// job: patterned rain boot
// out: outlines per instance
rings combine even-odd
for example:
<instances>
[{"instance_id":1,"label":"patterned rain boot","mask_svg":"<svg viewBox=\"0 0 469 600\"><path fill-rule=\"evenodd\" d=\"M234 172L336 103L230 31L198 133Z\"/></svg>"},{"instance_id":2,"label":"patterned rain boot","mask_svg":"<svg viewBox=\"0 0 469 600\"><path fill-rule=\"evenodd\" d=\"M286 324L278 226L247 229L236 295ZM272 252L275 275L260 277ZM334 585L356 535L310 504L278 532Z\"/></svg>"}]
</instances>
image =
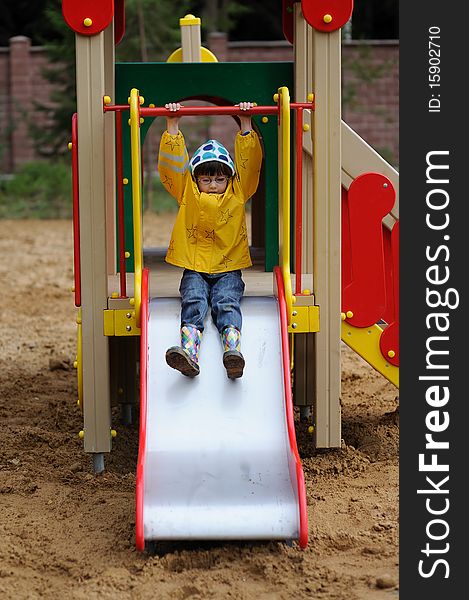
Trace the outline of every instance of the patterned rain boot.
<instances>
[{"instance_id":1,"label":"patterned rain boot","mask_svg":"<svg viewBox=\"0 0 469 600\"><path fill-rule=\"evenodd\" d=\"M229 378L234 379L242 377L245 363L244 357L240 351L241 345L241 334L239 330L234 327L226 326L221 335L224 350L223 359L223 363L226 369Z\"/></svg>"},{"instance_id":2,"label":"patterned rain boot","mask_svg":"<svg viewBox=\"0 0 469 600\"><path fill-rule=\"evenodd\" d=\"M202 334L197 328L190 326L183 326L181 329L181 346L174 346L168 349L166 353L166 361L169 366L179 371L184 375L190 377L194 377L198 375L200 371L198 363L199 350Z\"/></svg>"}]
</instances>

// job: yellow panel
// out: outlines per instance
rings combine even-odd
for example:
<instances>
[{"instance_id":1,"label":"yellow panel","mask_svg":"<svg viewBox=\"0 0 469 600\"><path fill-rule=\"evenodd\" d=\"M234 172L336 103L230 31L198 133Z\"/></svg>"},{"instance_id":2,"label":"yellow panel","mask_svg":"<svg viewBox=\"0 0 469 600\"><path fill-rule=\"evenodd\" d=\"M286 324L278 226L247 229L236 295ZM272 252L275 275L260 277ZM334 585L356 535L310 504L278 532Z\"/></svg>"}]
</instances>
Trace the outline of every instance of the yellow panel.
<instances>
[{"instance_id":1,"label":"yellow panel","mask_svg":"<svg viewBox=\"0 0 469 600\"><path fill-rule=\"evenodd\" d=\"M357 328L352 326L345 321L342 321L342 340L365 360L374 368L390 381L394 386L399 387L399 368L386 361L381 352L379 344L380 337L383 330L377 325L366 328Z\"/></svg>"},{"instance_id":2,"label":"yellow panel","mask_svg":"<svg viewBox=\"0 0 469 600\"><path fill-rule=\"evenodd\" d=\"M312 332L316 332L320 331L319 306L308 306L309 318L309 331Z\"/></svg>"},{"instance_id":3,"label":"yellow panel","mask_svg":"<svg viewBox=\"0 0 469 600\"><path fill-rule=\"evenodd\" d=\"M201 47L201 58L202 62L218 62L218 60L214 54L208 49L204 47ZM166 62L182 62L182 48L179 48L173 52L168 58Z\"/></svg>"},{"instance_id":4,"label":"yellow panel","mask_svg":"<svg viewBox=\"0 0 469 600\"><path fill-rule=\"evenodd\" d=\"M298 306L294 305L292 310L291 323L288 327L288 333L313 333L319 331L319 306Z\"/></svg>"},{"instance_id":5,"label":"yellow panel","mask_svg":"<svg viewBox=\"0 0 469 600\"><path fill-rule=\"evenodd\" d=\"M107 336L113 336L114 334L114 311L112 310L104 310L103 320L104 330L104 335Z\"/></svg>"},{"instance_id":6,"label":"yellow panel","mask_svg":"<svg viewBox=\"0 0 469 600\"><path fill-rule=\"evenodd\" d=\"M103 311L104 313L104 335L109 336L139 336L141 332L140 328L136 324L136 318L135 311L131 310L114 310L108 309Z\"/></svg>"}]
</instances>

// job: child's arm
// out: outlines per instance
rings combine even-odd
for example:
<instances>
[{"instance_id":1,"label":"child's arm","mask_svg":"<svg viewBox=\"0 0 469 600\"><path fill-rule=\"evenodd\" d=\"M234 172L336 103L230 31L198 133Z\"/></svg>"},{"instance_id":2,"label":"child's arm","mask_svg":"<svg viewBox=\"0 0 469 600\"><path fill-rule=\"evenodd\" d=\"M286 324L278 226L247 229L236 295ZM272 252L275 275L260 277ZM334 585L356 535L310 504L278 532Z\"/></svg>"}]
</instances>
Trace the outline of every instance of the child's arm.
<instances>
[{"instance_id":1,"label":"child's arm","mask_svg":"<svg viewBox=\"0 0 469 600\"><path fill-rule=\"evenodd\" d=\"M166 117L167 129L168 133L172 135L177 135L179 131L179 122L180 116L175 116L173 117ZM177 113L181 107L181 103L169 103L165 104L165 108L173 112Z\"/></svg>"},{"instance_id":2,"label":"child's arm","mask_svg":"<svg viewBox=\"0 0 469 600\"><path fill-rule=\"evenodd\" d=\"M247 114L246 116L242 115L240 117L240 130L242 134L245 134L252 130L251 116ZM243 111L249 111L250 108L254 106L254 103L248 102L239 102L239 108Z\"/></svg>"},{"instance_id":3,"label":"child's arm","mask_svg":"<svg viewBox=\"0 0 469 600\"><path fill-rule=\"evenodd\" d=\"M235 160L236 174L235 178L236 184L240 186L240 192L246 202L254 193L258 187L260 171L262 162L262 152L259 139L255 131L252 129L251 116L248 114L240 116L240 132L236 135L235 142ZM242 111L249 111L255 104L251 102L240 102L239 106Z\"/></svg>"},{"instance_id":4,"label":"child's arm","mask_svg":"<svg viewBox=\"0 0 469 600\"><path fill-rule=\"evenodd\" d=\"M179 116L166 117L167 129L161 137L158 160L158 169L161 181L168 192L181 204L185 182L185 178L188 172L188 163L189 159L183 136L179 129ZM181 105L178 103L169 103L164 106L171 111L177 113Z\"/></svg>"}]
</instances>

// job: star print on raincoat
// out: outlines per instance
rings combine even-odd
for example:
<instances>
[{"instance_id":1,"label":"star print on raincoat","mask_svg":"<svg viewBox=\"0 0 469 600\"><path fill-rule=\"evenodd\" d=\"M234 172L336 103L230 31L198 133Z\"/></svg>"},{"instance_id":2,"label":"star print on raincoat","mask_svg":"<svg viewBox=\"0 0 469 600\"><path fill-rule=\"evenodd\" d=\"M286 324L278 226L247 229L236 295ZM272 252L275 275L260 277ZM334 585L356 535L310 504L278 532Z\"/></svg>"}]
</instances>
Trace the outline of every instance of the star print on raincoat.
<instances>
[{"instance_id":1,"label":"star print on raincoat","mask_svg":"<svg viewBox=\"0 0 469 600\"><path fill-rule=\"evenodd\" d=\"M204 273L219 273L250 267L252 263L249 250L245 211L245 204L257 190L262 160L262 152L259 139L256 132L252 131L245 135L237 134L235 138L234 162L236 169L236 176L230 179L224 194L211 194L200 191L188 168L188 155L182 132L173 137L166 131L162 135L158 160L158 168L161 180L166 190L177 200L179 207L174 226L171 239L173 243L168 250L165 260L170 264ZM172 185L167 184L170 177Z\"/></svg>"}]
</instances>

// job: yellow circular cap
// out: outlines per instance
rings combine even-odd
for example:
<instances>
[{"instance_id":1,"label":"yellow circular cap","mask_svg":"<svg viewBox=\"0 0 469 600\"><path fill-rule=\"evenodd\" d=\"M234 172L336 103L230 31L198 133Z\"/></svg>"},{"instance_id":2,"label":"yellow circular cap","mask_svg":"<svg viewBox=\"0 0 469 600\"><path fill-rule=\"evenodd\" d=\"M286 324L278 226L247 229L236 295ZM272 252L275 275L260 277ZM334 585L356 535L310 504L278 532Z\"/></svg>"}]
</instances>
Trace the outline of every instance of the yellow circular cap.
<instances>
[{"instance_id":1,"label":"yellow circular cap","mask_svg":"<svg viewBox=\"0 0 469 600\"><path fill-rule=\"evenodd\" d=\"M323 21L327 24L331 23L332 21L333 20L331 15L329 14L325 14L323 17Z\"/></svg>"},{"instance_id":2,"label":"yellow circular cap","mask_svg":"<svg viewBox=\"0 0 469 600\"><path fill-rule=\"evenodd\" d=\"M346 312L346 314L347 318L351 318L355 315L354 314L353 312L349 310L349 311Z\"/></svg>"},{"instance_id":3,"label":"yellow circular cap","mask_svg":"<svg viewBox=\"0 0 469 600\"><path fill-rule=\"evenodd\" d=\"M395 352L393 350L389 350L388 353L387 352L389 358L394 358L395 356Z\"/></svg>"},{"instance_id":4,"label":"yellow circular cap","mask_svg":"<svg viewBox=\"0 0 469 600\"><path fill-rule=\"evenodd\" d=\"M140 124L143 124L144 122L144 118L142 117L140 117Z\"/></svg>"},{"instance_id":5,"label":"yellow circular cap","mask_svg":"<svg viewBox=\"0 0 469 600\"><path fill-rule=\"evenodd\" d=\"M129 304L132 306L134 306L135 302L135 298L130 298L129 300Z\"/></svg>"},{"instance_id":6,"label":"yellow circular cap","mask_svg":"<svg viewBox=\"0 0 469 600\"><path fill-rule=\"evenodd\" d=\"M180 19L179 22L180 26L186 26L201 25L201 19L197 17L196 17L192 14L188 14L184 16L186 17Z\"/></svg>"},{"instance_id":7,"label":"yellow circular cap","mask_svg":"<svg viewBox=\"0 0 469 600\"><path fill-rule=\"evenodd\" d=\"M314 426L310 425L308 428L308 433L312 434L314 431Z\"/></svg>"},{"instance_id":8,"label":"yellow circular cap","mask_svg":"<svg viewBox=\"0 0 469 600\"><path fill-rule=\"evenodd\" d=\"M128 178L123 178L123 184L126 185L130 182L129 181Z\"/></svg>"},{"instance_id":9,"label":"yellow circular cap","mask_svg":"<svg viewBox=\"0 0 469 600\"><path fill-rule=\"evenodd\" d=\"M311 295L311 290L309 289L305 289L302 291L302 295Z\"/></svg>"},{"instance_id":10,"label":"yellow circular cap","mask_svg":"<svg viewBox=\"0 0 469 600\"><path fill-rule=\"evenodd\" d=\"M143 96L139 96L139 104L142 105L144 104L145 100Z\"/></svg>"},{"instance_id":11,"label":"yellow circular cap","mask_svg":"<svg viewBox=\"0 0 469 600\"><path fill-rule=\"evenodd\" d=\"M70 289L71 292L75 292L75 286L72 286Z\"/></svg>"},{"instance_id":12,"label":"yellow circular cap","mask_svg":"<svg viewBox=\"0 0 469 600\"><path fill-rule=\"evenodd\" d=\"M106 105L111 103L111 97L107 95L106 94L103 98L104 105L105 103Z\"/></svg>"},{"instance_id":13,"label":"yellow circular cap","mask_svg":"<svg viewBox=\"0 0 469 600\"><path fill-rule=\"evenodd\" d=\"M273 100L274 102L278 102L279 98L279 94L277 93L276 92L273 96Z\"/></svg>"},{"instance_id":14,"label":"yellow circular cap","mask_svg":"<svg viewBox=\"0 0 469 600\"><path fill-rule=\"evenodd\" d=\"M314 93L309 93L307 96L307 101L309 102L313 102L314 100Z\"/></svg>"},{"instance_id":15,"label":"yellow circular cap","mask_svg":"<svg viewBox=\"0 0 469 600\"><path fill-rule=\"evenodd\" d=\"M269 121L268 117L264 116L264 118L263 116L261 120L262 122L263 123L267 123Z\"/></svg>"},{"instance_id":16,"label":"yellow circular cap","mask_svg":"<svg viewBox=\"0 0 469 600\"><path fill-rule=\"evenodd\" d=\"M82 439L84 438L84 430L81 430L78 434L79 438Z\"/></svg>"},{"instance_id":17,"label":"yellow circular cap","mask_svg":"<svg viewBox=\"0 0 469 600\"><path fill-rule=\"evenodd\" d=\"M131 124L131 120L129 117L128 122L129 127Z\"/></svg>"},{"instance_id":18,"label":"yellow circular cap","mask_svg":"<svg viewBox=\"0 0 469 600\"><path fill-rule=\"evenodd\" d=\"M111 437L114 438L117 436L117 431L113 429L111 429Z\"/></svg>"},{"instance_id":19,"label":"yellow circular cap","mask_svg":"<svg viewBox=\"0 0 469 600\"><path fill-rule=\"evenodd\" d=\"M119 293L115 291L111 293L111 298L117 298L119 297Z\"/></svg>"},{"instance_id":20,"label":"yellow circular cap","mask_svg":"<svg viewBox=\"0 0 469 600\"><path fill-rule=\"evenodd\" d=\"M130 257L130 253L131 252L127 251L125 253L125 258L129 258Z\"/></svg>"},{"instance_id":21,"label":"yellow circular cap","mask_svg":"<svg viewBox=\"0 0 469 600\"><path fill-rule=\"evenodd\" d=\"M150 103L149 106L150 108L154 108L155 106L155 104L154 103Z\"/></svg>"},{"instance_id":22,"label":"yellow circular cap","mask_svg":"<svg viewBox=\"0 0 469 600\"><path fill-rule=\"evenodd\" d=\"M311 129L310 128L309 124L305 123L303 126L303 131L307 132Z\"/></svg>"},{"instance_id":23,"label":"yellow circular cap","mask_svg":"<svg viewBox=\"0 0 469 600\"><path fill-rule=\"evenodd\" d=\"M68 150L72 150L73 145L72 142L69 142L67 148L68 146Z\"/></svg>"},{"instance_id":24,"label":"yellow circular cap","mask_svg":"<svg viewBox=\"0 0 469 600\"><path fill-rule=\"evenodd\" d=\"M93 23L91 18L88 17L84 19L83 23L85 27L90 27L92 24Z\"/></svg>"},{"instance_id":25,"label":"yellow circular cap","mask_svg":"<svg viewBox=\"0 0 469 600\"><path fill-rule=\"evenodd\" d=\"M79 315L76 319L76 323L79 325L82 324L82 320L80 316Z\"/></svg>"},{"instance_id":26,"label":"yellow circular cap","mask_svg":"<svg viewBox=\"0 0 469 600\"><path fill-rule=\"evenodd\" d=\"M343 322L346 318L346 314L343 312L341 312L341 320L343 320Z\"/></svg>"},{"instance_id":27,"label":"yellow circular cap","mask_svg":"<svg viewBox=\"0 0 469 600\"><path fill-rule=\"evenodd\" d=\"M78 362L76 361L74 361L73 366L73 368L77 369L78 367Z\"/></svg>"},{"instance_id":28,"label":"yellow circular cap","mask_svg":"<svg viewBox=\"0 0 469 600\"><path fill-rule=\"evenodd\" d=\"M80 399L77 399L77 406L79 406L80 408L81 404Z\"/></svg>"}]
</instances>

